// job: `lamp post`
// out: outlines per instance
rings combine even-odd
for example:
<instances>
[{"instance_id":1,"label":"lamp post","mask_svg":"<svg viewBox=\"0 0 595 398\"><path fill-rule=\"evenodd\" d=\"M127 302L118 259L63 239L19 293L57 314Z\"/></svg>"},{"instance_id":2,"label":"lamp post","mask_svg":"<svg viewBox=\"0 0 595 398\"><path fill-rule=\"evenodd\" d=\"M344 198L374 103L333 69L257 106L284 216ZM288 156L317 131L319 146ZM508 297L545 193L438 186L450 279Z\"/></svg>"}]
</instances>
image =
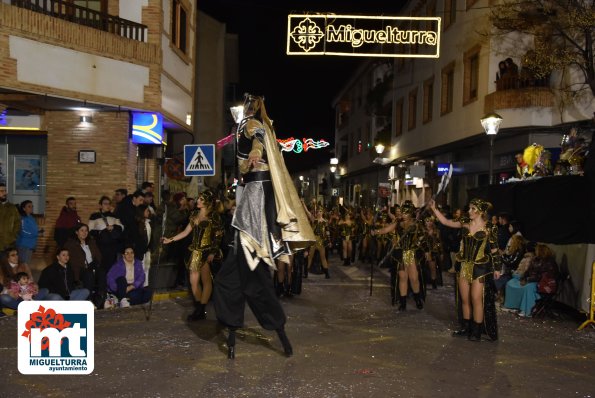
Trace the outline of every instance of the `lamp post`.
<instances>
[{"instance_id":1,"label":"lamp post","mask_svg":"<svg viewBox=\"0 0 595 398\"><path fill-rule=\"evenodd\" d=\"M338 158L331 158L330 161L330 171L331 173L335 173L337 168L338 162Z\"/></svg>"},{"instance_id":2,"label":"lamp post","mask_svg":"<svg viewBox=\"0 0 595 398\"><path fill-rule=\"evenodd\" d=\"M480 121L484 129L490 140L489 145L489 184L491 185L493 182L493 149L494 139L498 132L501 123L503 119L501 116L495 113L490 113L482 117Z\"/></svg>"}]
</instances>

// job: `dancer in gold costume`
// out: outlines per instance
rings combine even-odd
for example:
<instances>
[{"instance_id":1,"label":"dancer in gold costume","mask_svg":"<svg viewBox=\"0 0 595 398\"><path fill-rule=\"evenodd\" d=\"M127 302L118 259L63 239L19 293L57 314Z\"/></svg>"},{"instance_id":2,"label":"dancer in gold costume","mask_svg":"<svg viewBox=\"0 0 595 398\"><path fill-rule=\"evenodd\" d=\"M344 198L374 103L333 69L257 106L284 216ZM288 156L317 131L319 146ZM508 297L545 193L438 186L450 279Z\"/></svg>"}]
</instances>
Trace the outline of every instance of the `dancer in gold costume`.
<instances>
[{"instance_id":1,"label":"dancer in gold costume","mask_svg":"<svg viewBox=\"0 0 595 398\"><path fill-rule=\"evenodd\" d=\"M199 194L197 201L197 209L191 214L189 223L183 231L172 237L163 239L163 243L167 244L184 238L192 232L192 242L189 247L191 254L187 265L195 309L193 313L187 317L189 321L205 319L205 307L209 300L213 289L212 278L210 266L215 257L221 257L220 243L223 237L223 226L218 213L213 211L215 204L215 197L213 193L207 190Z\"/></svg>"},{"instance_id":2,"label":"dancer in gold costume","mask_svg":"<svg viewBox=\"0 0 595 398\"><path fill-rule=\"evenodd\" d=\"M463 322L462 328L454 332L454 336L467 336L470 341L480 341L482 333L486 333L492 340L497 340L497 325L494 299L495 295L495 288L493 280L499 278L500 274L501 264L497 243L497 227L488 221L488 212L492 206L489 202L477 198L471 200L469 206L469 218L462 218L457 221L447 219L437 208L434 200L430 201L430 207L440 223L451 228L462 228L462 238L459 252L455 258L461 263L461 268L457 275L460 304L462 306Z\"/></svg>"}]
</instances>

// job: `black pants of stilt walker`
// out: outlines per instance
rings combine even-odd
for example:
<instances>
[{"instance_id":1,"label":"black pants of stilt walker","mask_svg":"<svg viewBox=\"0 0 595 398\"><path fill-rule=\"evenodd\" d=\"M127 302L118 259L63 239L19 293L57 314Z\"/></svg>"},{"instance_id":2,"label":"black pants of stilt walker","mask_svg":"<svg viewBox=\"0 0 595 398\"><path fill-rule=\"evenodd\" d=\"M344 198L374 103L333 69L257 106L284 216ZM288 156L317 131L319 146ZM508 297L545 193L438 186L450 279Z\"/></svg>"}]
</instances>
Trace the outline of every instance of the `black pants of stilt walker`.
<instances>
[{"instance_id":1,"label":"black pants of stilt walker","mask_svg":"<svg viewBox=\"0 0 595 398\"><path fill-rule=\"evenodd\" d=\"M230 250L215 278L214 295L214 302L217 319L224 325L232 329L243 328L245 304L247 303L262 327L267 330L276 330L282 328L286 321L286 316L274 290L273 282L268 265L262 261L258 265L254 271L250 270L243 251L239 242L239 232L235 231L234 246Z\"/></svg>"}]
</instances>

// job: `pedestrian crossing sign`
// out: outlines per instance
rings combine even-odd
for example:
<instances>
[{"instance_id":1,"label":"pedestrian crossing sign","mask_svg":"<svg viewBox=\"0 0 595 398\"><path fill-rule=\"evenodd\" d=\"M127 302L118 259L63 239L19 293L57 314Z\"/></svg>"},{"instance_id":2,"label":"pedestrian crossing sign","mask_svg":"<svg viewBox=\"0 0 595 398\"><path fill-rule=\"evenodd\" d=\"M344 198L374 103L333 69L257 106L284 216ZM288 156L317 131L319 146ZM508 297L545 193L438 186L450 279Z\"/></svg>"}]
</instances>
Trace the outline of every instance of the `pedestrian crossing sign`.
<instances>
[{"instance_id":1,"label":"pedestrian crossing sign","mask_svg":"<svg viewBox=\"0 0 595 398\"><path fill-rule=\"evenodd\" d=\"M214 144L197 144L195 145L184 145L184 176L215 176L215 148Z\"/></svg>"}]
</instances>

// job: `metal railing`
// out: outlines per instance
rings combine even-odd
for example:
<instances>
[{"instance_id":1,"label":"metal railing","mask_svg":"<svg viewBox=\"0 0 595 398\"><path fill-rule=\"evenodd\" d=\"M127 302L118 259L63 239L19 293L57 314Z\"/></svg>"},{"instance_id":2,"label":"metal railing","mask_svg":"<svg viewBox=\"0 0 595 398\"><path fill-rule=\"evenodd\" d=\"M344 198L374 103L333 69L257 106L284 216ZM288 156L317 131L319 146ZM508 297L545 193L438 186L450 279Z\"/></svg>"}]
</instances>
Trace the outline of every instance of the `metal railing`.
<instances>
[{"instance_id":1,"label":"metal railing","mask_svg":"<svg viewBox=\"0 0 595 398\"><path fill-rule=\"evenodd\" d=\"M130 39L140 41L145 41L147 26L98 11L76 5L65 0L11 0L11 4L14 6L68 21L81 25L86 26L118 35Z\"/></svg>"}]
</instances>

